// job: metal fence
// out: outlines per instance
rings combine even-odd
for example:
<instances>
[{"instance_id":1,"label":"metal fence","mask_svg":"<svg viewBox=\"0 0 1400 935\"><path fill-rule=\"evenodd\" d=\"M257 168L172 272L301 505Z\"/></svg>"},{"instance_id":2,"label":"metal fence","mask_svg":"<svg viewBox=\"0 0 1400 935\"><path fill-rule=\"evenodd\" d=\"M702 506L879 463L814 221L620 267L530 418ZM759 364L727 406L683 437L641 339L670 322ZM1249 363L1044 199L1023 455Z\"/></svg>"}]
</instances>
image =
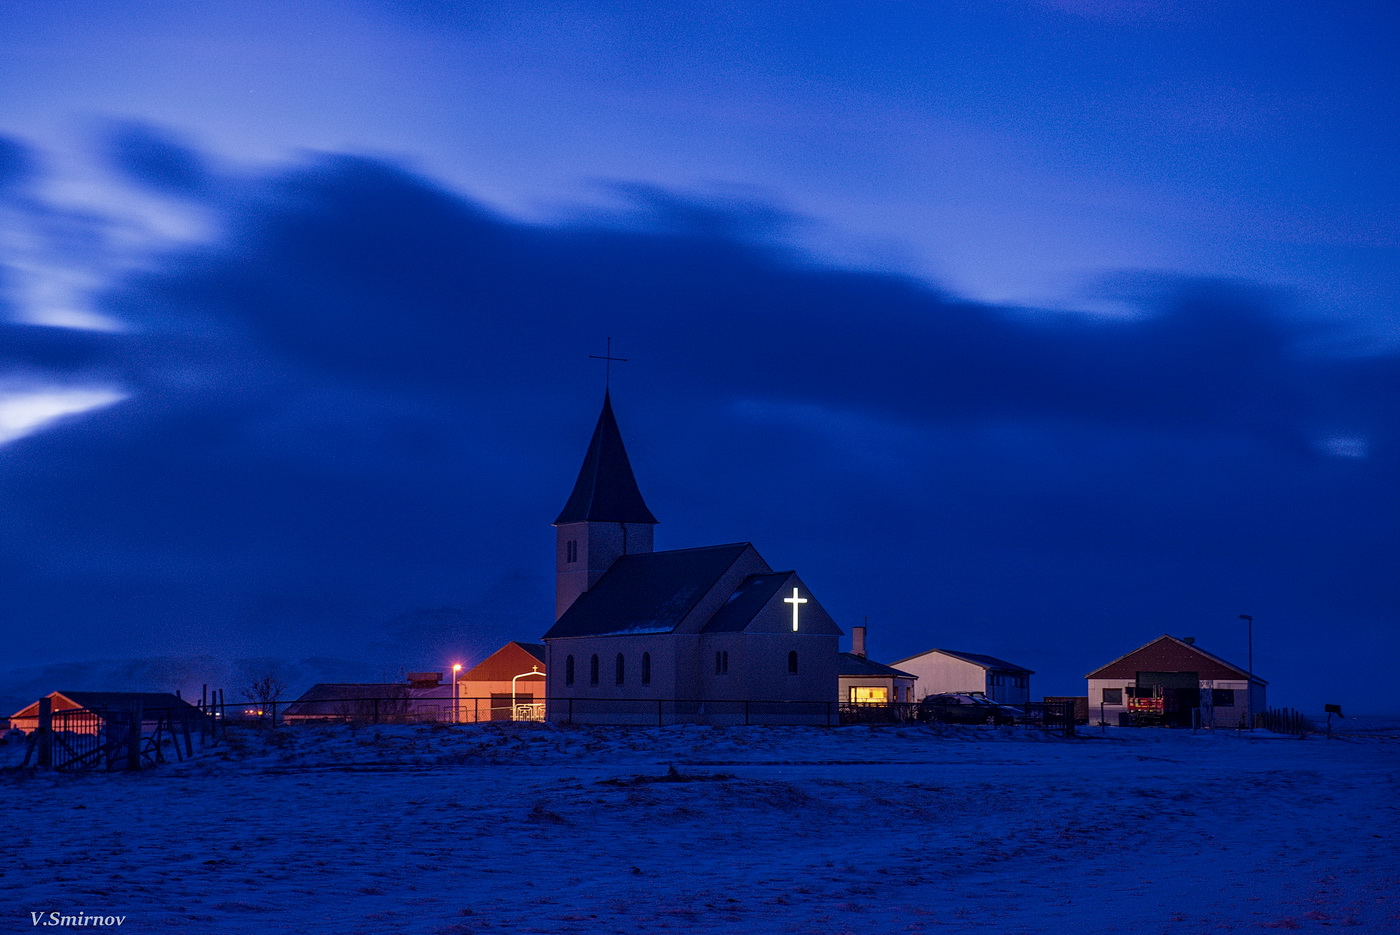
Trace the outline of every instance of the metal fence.
<instances>
[{"instance_id":1,"label":"metal fence","mask_svg":"<svg viewBox=\"0 0 1400 935\"><path fill-rule=\"evenodd\" d=\"M466 724L493 721L542 721L548 718L562 724L665 726L684 724L830 726L856 724L1018 725L1073 735L1075 723L1073 702L1035 702L1019 705L972 706L952 704L864 703L731 699L554 698L543 701L515 702L504 696L459 698L454 706L450 700L384 696L268 702L260 706L213 706L217 716L226 722L258 725L352 723L376 724L417 723Z\"/></svg>"},{"instance_id":2,"label":"metal fence","mask_svg":"<svg viewBox=\"0 0 1400 935\"><path fill-rule=\"evenodd\" d=\"M927 700L919 703L841 703L840 708L840 723L845 724L917 723L974 726L998 726L1015 725L1047 730L1074 737L1076 716L1074 701L1046 702L1032 702L1021 704L974 704L940 703Z\"/></svg>"}]
</instances>

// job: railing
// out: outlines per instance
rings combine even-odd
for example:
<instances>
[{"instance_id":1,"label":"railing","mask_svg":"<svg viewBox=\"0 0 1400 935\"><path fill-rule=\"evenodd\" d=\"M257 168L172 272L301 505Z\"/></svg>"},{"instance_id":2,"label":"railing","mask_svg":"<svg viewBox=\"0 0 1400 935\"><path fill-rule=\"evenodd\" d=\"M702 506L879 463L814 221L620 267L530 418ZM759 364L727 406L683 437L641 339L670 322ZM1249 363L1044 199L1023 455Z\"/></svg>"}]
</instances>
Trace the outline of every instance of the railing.
<instances>
[{"instance_id":1,"label":"railing","mask_svg":"<svg viewBox=\"0 0 1400 935\"><path fill-rule=\"evenodd\" d=\"M515 705L513 711L513 720L522 721L544 721L546 708L545 703L525 703Z\"/></svg>"}]
</instances>

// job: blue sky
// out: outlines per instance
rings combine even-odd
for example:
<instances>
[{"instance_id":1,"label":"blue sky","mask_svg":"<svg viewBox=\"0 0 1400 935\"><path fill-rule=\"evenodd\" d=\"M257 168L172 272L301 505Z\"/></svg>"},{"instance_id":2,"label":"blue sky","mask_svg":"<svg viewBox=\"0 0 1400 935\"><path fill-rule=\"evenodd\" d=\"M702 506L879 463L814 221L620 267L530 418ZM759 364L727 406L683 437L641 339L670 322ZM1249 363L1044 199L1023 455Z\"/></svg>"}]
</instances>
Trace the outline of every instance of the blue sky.
<instances>
[{"instance_id":1,"label":"blue sky","mask_svg":"<svg viewBox=\"0 0 1400 935\"><path fill-rule=\"evenodd\" d=\"M0 314L7 320L0 374L0 567L11 580L2 610L29 634L14 651L25 665L135 653L381 656L384 622L428 607L463 608L461 633L394 637L410 668L546 628L548 521L566 494L599 402L589 355L617 337L619 417L666 547L751 538L772 564L797 567L843 625L871 615L871 651L892 658L935 645L999 654L1041 671L1039 690L1070 693L1085 670L1165 631L1239 657L1237 614L1251 611L1274 642L1255 652L1282 701L1395 705L1376 688L1397 638L1397 230L1395 14L1383 4L999 1L976 3L699 3L668 11L637 3L0 3Z\"/></svg>"}]
</instances>

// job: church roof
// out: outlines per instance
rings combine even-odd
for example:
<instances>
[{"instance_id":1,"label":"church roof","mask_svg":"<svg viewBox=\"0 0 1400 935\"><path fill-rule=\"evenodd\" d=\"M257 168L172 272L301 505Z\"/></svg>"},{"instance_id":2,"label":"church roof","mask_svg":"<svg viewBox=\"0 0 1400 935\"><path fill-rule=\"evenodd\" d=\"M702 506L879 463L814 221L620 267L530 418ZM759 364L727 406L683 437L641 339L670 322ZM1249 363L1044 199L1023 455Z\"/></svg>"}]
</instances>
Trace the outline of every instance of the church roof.
<instances>
[{"instance_id":1,"label":"church roof","mask_svg":"<svg viewBox=\"0 0 1400 935\"><path fill-rule=\"evenodd\" d=\"M795 574L791 571L750 575L741 582L723 606L703 628L703 632L734 632L744 630L757 614L766 606L789 579Z\"/></svg>"},{"instance_id":2,"label":"church roof","mask_svg":"<svg viewBox=\"0 0 1400 935\"><path fill-rule=\"evenodd\" d=\"M726 545L620 556L594 586L580 595L545 635L544 639L601 635L671 633L750 547L747 542Z\"/></svg>"},{"instance_id":3,"label":"church roof","mask_svg":"<svg viewBox=\"0 0 1400 935\"><path fill-rule=\"evenodd\" d=\"M572 493L554 525L581 522L604 522L656 524L657 520L647 507L636 482L613 412L609 394L605 392L603 406Z\"/></svg>"},{"instance_id":4,"label":"church roof","mask_svg":"<svg viewBox=\"0 0 1400 935\"><path fill-rule=\"evenodd\" d=\"M881 663L876 662L865 657L843 652L839 654L837 666L838 676L861 677L888 677L917 679L917 676Z\"/></svg>"}]
</instances>

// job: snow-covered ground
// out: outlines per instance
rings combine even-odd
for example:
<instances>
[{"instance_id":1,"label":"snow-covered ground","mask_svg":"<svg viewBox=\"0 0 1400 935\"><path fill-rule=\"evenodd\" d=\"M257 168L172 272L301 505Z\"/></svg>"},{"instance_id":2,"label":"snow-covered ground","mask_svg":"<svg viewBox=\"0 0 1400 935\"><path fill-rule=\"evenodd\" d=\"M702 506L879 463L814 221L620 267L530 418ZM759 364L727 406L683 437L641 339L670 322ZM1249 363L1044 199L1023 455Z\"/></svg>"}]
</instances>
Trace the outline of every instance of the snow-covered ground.
<instances>
[{"instance_id":1,"label":"snow-covered ground","mask_svg":"<svg viewBox=\"0 0 1400 935\"><path fill-rule=\"evenodd\" d=\"M5 772L8 832L3 839L3 931L33 930L30 912L125 916L122 931L213 933L627 933L652 931L742 933L1122 933L1134 935L1290 930L1400 933L1400 730L1383 730L1337 739L1090 728L1074 741L1011 728L595 728L492 723L463 727L316 727L231 733L229 744L188 762L132 774L78 776Z\"/></svg>"}]
</instances>

